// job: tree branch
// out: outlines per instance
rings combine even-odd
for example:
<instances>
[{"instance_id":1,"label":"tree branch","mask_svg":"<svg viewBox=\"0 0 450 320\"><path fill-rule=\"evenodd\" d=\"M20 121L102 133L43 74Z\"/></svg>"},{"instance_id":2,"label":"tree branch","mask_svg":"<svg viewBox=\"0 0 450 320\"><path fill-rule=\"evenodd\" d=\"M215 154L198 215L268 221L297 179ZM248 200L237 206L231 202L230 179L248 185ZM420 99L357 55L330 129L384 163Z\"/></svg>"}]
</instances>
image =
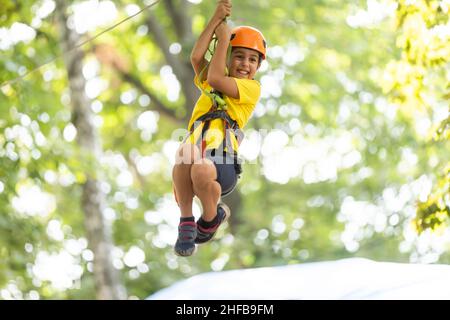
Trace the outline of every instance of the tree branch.
<instances>
[{"instance_id":1,"label":"tree branch","mask_svg":"<svg viewBox=\"0 0 450 320\"><path fill-rule=\"evenodd\" d=\"M172 68L174 73L181 84L181 88L185 97L186 104L185 109L187 114L185 118L188 118L192 112L195 103L199 96L199 92L193 84L193 80L195 75L193 70L190 66L190 62L181 60L178 56L171 54L169 50L169 44L165 32L153 17L149 15L146 19L146 24L152 35L153 33L154 40L158 46L162 51L166 61Z\"/></svg>"},{"instance_id":2,"label":"tree branch","mask_svg":"<svg viewBox=\"0 0 450 320\"><path fill-rule=\"evenodd\" d=\"M122 79L123 80L133 85L143 93L149 96L151 100L153 105L158 112L167 117L174 122L180 125L184 119L180 119L176 114L175 111L169 108L152 92L145 86L139 78L130 73L124 72L120 70L116 69L119 73Z\"/></svg>"},{"instance_id":3,"label":"tree branch","mask_svg":"<svg viewBox=\"0 0 450 320\"><path fill-rule=\"evenodd\" d=\"M152 16L148 15L146 19L146 24L149 30L153 36L156 43L160 49L161 49L167 63L172 67L173 71L177 76L179 80L186 71L185 67L179 60L176 56L170 53L169 48L170 45L168 41L164 31L161 27Z\"/></svg>"},{"instance_id":4,"label":"tree branch","mask_svg":"<svg viewBox=\"0 0 450 320\"><path fill-rule=\"evenodd\" d=\"M166 8L166 9L171 17L174 24L175 31L180 41L185 46L192 37L193 37L191 27L191 22L188 18L186 14L187 10L187 2L184 0L179 1L179 5L175 5L172 0L167 0L163 2Z\"/></svg>"},{"instance_id":5,"label":"tree branch","mask_svg":"<svg viewBox=\"0 0 450 320\"><path fill-rule=\"evenodd\" d=\"M131 84L142 92L150 97L153 103L154 108L169 119L177 124L180 124L181 120L187 120L184 118L182 119L178 116L177 116L175 111L169 108L158 98L156 94L149 90L149 88L136 76L131 73L129 63L118 54L114 49L115 48L105 44L97 44L89 48L95 55L98 60L104 65L108 66L118 73L122 80Z\"/></svg>"}]
</instances>

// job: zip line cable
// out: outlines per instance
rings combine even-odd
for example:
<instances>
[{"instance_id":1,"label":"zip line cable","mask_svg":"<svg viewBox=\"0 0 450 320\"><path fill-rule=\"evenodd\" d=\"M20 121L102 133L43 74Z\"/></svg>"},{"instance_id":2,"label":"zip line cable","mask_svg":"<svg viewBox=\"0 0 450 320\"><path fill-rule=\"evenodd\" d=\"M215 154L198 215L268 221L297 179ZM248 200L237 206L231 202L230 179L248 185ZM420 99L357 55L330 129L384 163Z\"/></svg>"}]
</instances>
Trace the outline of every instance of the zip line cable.
<instances>
[{"instance_id":1,"label":"zip line cable","mask_svg":"<svg viewBox=\"0 0 450 320\"><path fill-rule=\"evenodd\" d=\"M87 43L92 41L99 37L105 33L115 28L128 20L133 18L141 13L146 10L160 2L162 0L157 0L152 3L146 6L142 9L136 13L132 15L127 17L115 24L100 32L94 36L76 45L75 47L68 51L64 52L60 54L48 61L31 70L20 76L11 80L9 80L1 84L0 89L8 85L10 85L22 79L46 65L51 63L58 59L65 54L69 54L72 51L81 47Z\"/></svg>"}]
</instances>

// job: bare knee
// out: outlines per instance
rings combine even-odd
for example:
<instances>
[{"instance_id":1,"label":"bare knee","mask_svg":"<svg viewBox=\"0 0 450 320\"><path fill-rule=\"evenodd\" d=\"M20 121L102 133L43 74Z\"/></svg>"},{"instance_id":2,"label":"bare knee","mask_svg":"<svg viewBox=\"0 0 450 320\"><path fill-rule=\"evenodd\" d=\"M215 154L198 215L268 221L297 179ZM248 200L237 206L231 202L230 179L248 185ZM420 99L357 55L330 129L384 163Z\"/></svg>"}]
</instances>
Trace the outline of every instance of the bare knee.
<instances>
[{"instance_id":1,"label":"bare knee","mask_svg":"<svg viewBox=\"0 0 450 320\"><path fill-rule=\"evenodd\" d=\"M199 160L200 158L200 153L199 148L195 145L185 143L180 146L176 153L176 159L175 163L178 164L191 164Z\"/></svg>"},{"instance_id":2,"label":"bare knee","mask_svg":"<svg viewBox=\"0 0 450 320\"><path fill-rule=\"evenodd\" d=\"M210 182L215 180L217 176L216 170L213 162L208 159L202 159L192 165L191 170L191 179L195 187L201 187L206 185Z\"/></svg>"}]
</instances>

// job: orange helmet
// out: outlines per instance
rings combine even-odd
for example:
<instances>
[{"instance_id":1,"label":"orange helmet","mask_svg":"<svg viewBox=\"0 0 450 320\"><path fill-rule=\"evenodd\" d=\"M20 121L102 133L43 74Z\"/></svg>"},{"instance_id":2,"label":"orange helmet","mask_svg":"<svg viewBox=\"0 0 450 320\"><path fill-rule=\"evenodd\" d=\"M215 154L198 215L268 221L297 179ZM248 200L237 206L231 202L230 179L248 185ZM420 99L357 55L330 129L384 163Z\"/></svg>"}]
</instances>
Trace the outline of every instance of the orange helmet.
<instances>
[{"instance_id":1,"label":"orange helmet","mask_svg":"<svg viewBox=\"0 0 450 320\"><path fill-rule=\"evenodd\" d=\"M242 47L255 50L260 53L263 59L265 59L266 51L266 42L261 32L255 28L248 26L240 26L233 29L230 42L232 47Z\"/></svg>"}]
</instances>

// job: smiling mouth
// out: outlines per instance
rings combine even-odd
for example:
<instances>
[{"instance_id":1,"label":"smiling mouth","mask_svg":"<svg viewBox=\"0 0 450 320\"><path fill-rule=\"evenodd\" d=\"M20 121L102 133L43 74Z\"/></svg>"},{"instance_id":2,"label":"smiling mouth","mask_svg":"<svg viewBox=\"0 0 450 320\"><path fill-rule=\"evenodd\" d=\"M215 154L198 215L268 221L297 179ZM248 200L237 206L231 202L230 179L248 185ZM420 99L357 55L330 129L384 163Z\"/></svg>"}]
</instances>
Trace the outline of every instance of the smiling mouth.
<instances>
[{"instance_id":1,"label":"smiling mouth","mask_svg":"<svg viewBox=\"0 0 450 320\"><path fill-rule=\"evenodd\" d=\"M246 77L250 74L249 73L248 71L238 70L237 69L237 74L241 76Z\"/></svg>"}]
</instances>

